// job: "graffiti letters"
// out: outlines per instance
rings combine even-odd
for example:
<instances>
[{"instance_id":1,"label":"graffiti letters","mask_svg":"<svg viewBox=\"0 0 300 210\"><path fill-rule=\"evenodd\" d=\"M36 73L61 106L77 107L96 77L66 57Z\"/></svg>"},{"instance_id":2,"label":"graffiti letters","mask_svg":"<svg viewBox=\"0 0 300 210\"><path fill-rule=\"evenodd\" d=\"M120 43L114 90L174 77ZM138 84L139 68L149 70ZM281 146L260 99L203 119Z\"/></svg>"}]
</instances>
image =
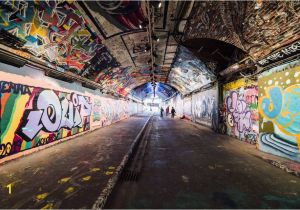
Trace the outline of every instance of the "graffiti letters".
<instances>
[{"instance_id":1,"label":"graffiti letters","mask_svg":"<svg viewBox=\"0 0 300 210\"><path fill-rule=\"evenodd\" d=\"M22 94L22 95L29 94L30 96L31 92L28 86L26 85L11 83L13 82L0 81L0 93L7 93Z\"/></svg>"},{"instance_id":2,"label":"graffiti letters","mask_svg":"<svg viewBox=\"0 0 300 210\"><path fill-rule=\"evenodd\" d=\"M51 90L44 90L34 98L33 109L31 110L26 110L25 116L26 116L23 120L24 124L19 132L23 136L25 140L30 141L42 130L46 132L53 132L57 131L61 128L66 128L70 129L77 126L82 128L83 124L82 120L84 116L85 117L90 116L91 112L91 105L86 97L78 95L74 93L70 94L70 98L68 99L65 97L59 98L55 92Z\"/></svg>"},{"instance_id":3,"label":"graffiti letters","mask_svg":"<svg viewBox=\"0 0 300 210\"><path fill-rule=\"evenodd\" d=\"M233 91L229 97L227 97L226 101L228 113L227 116L227 120L228 124L232 127L236 125L237 129L240 133L246 130L250 130L251 128L251 113L248 109L247 105L245 101L238 98L238 93L234 91Z\"/></svg>"}]
</instances>

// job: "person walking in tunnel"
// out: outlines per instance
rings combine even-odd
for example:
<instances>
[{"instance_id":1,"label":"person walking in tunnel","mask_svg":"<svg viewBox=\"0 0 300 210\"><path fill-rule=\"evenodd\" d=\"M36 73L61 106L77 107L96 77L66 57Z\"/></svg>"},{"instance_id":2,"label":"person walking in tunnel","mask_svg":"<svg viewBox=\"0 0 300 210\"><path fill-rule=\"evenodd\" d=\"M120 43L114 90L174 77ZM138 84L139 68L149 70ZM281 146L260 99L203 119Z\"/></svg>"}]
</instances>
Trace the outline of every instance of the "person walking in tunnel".
<instances>
[{"instance_id":1,"label":"person walking in tunnel","mask_svg":"<svg viewBox=\"0 0 300 210\"><path fill-rule=\"evenodd\" d=\"M175 107L172 107L171 112L172 118L174 118L176 112L174 108Z\"/></svg>"},{"instance_id":2,"label":"person walking in tunnel","mask_svg":"<svg viewBox=\"0 0 300 210\"><path fill-rule=\"evenodd\" d=\"M162 106L160 112L160 117L163 117L164 108L163 110Z\"/></svg>"},{"instance_id":3,"label":"person walking in tunnel","mask_svg":"<svg viewBox=\"0 0 300 210\"><path fill-rule=\"evenodd\" d=\"M169 112L169 105L166 109L166 116L168 116Z\"/></svg>"}]
</instances>

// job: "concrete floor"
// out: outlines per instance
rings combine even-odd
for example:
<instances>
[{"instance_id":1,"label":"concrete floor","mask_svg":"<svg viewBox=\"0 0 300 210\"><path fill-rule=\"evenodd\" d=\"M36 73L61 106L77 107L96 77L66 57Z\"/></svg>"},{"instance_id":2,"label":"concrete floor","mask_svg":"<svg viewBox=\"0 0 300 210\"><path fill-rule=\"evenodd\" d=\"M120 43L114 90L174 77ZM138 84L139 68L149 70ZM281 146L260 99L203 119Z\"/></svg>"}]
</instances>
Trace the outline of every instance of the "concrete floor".
<instances>
[{"instance_id":1,"label":"concrete floor","mask_svg":"<svg viewBox=\"0 0 300 210\"><path fill-rule=\"evenodd\" d=\"M146 121L149 117L133 117L128 119L65 142L8 163L0 166L0 208L57 208L91 208L94 202L100 194L102 190L129 149L131 144ZM7 184L12 184L11 194L9 194Z\"/></svg>"},{"instance_id":2,"label":"concrete floor","mask_svg":"<svg viewBox=\"0 0 300 210\"><path fill-rule=\"evenodd\" d=\"M256 156L264 153L255 150L254 146L231 138L227 136L216 134L209 129L201 126L195 126L191 123L181 120L156 117L153 123L142 173L137 182L119 182L106 206L108 208L202 208L300 208L300 182L299 178L291 175L269 164Z\"/></svg>"}]
</instances>

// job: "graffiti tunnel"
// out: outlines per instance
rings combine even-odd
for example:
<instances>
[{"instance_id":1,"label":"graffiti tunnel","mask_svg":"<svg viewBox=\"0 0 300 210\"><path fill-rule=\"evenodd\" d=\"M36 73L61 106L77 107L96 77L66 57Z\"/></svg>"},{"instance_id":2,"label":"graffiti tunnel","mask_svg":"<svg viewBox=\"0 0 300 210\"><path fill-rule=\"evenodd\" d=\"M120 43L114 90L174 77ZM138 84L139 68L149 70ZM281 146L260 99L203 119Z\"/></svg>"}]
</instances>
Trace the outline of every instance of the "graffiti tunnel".
<instances>
[{"instance_id":1,"label":"graffiti tunnel","mask_svg":"<svg viewBox=\"0 0 300 210\"><path fill-rule=\"evenodd\" d=\"M156 208L160 209L189 208L213 209L218 208L300 208L300 202L300 98L300 1L129 1L125 0L109 1L31 1L27 0L11 1L2 0L0 4L0 208L24 209L97 209L106 208L119 209L126 208L133 209Z\"/></svg>"}]
</instances>

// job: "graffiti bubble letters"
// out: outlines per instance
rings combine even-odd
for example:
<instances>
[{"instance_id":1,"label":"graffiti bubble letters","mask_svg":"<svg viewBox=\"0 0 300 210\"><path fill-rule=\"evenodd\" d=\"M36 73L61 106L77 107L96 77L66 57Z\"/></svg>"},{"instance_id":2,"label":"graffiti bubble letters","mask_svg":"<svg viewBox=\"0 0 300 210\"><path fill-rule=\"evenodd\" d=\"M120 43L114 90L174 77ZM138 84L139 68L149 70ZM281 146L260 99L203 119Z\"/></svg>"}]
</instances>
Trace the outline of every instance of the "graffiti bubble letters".
<instances>
[{"instance_id":1,"label":"graffiti bubble letters","mask_svg":"<svg viewBox=\"0 0 300 210\"><path fill-rule=\"evenodd\" d=\"M226 99L227 109L228 114L227 115L227 121L230 127L236 126L236 129L241 133L248 129L248 132L251 128L251 113L247 106L246 102L244 100L240 100L237 92L233 91Z\"/></svg>"},{"instance_id":2,"label":"graffiti bubble letters","mask_svg":"<svg viewBox=\"0 0 300 210\"><path fill-rule=\"evenodd\" d=\"M91 103L89 103L89 99L86 97L75 94L76 93L69 94L65 97L59 98L55 92L51 90L44 90L36 95L33 101L33 109L24 111L26 112L22 122L22 125L19 134L27 141L31 141L39 132L41 130L48 132L53 132L57 131L61 128L66 128L70 129L74 127L83 127L83 118L90 116L91 112Z\"/></svg>"}]
</instances>

